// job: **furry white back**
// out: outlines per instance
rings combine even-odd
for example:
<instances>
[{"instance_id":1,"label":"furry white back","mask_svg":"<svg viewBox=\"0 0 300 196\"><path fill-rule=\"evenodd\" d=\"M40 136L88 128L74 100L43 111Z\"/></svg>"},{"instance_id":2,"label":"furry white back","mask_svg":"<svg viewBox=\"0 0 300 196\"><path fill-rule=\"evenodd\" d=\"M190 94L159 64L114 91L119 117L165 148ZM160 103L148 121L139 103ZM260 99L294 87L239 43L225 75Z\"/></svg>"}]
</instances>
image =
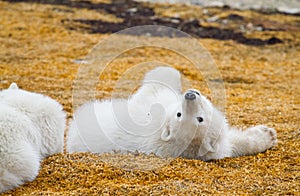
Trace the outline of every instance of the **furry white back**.
<instances>
[{"instance_id":1,"label":"furry white back","mask_svg":"<svg viewBox=\"0 0 300 196\"><path fill-rule=\"evenodd\" d=\"M9 88L0 92L0 176L0 193L18 186L28 181L33 181L38 174L41 159L52 154L61 152L63 151L65 123L66 117L61 105L52 99L43 95L19 89L15 83L12 83Z\"/></svg>"}]
</instances>

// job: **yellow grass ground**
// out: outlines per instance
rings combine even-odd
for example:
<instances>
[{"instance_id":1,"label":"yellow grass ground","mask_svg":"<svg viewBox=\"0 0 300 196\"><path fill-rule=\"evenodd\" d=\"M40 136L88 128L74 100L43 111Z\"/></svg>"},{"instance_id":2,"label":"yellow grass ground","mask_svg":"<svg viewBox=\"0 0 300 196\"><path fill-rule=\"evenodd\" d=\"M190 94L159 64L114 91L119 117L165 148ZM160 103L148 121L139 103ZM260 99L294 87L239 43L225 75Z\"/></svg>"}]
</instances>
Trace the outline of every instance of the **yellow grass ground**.
<instances>
[{"instance_id":1,"label":"yellow grass ground","mask_svg":"<svg viewBox=\"0 0 300 196\"><path fill-rule=\"evenodd\" d=\"M226 103L225 112L230 124L242 128L259 124L265 124L276 129L278 133L278 145L272 149L257 155L207 162L177 158L173 160L163 160L151 155L98 155L86 153L72 154L65 153L54 155L44 160L38 177L33 181L3 195L41 195L52 194L57 195L98 194L139 195L152 194L156 195L219 194L287 194L298 195L300 191L300 158L299 154L300 144L300 38L299 16L292 16L277 14L266 14L250 11L210 9L208 10L221 18L233 12L243 16L277 21L276 25L287 27L285 31L262 31L248 32L247 37L268 39L273 36L280 38L285 43L266 46L249 46L230 41L207 39L197 40L206 47L214 59L222 75L226 90ZM73 60L84 58L95 45L110 34L90 34L77 26L70 30L69 26L61 21L77 19L94 19L116 23L123 20L108 13L59 5L50 5L35 3L11 3L0 1L0 89L7 88L11 82L17 82L22 89L45 94L59 101L68 114L68 119L72 118L72 88L80 64L76 64ZM113 62L97 84L96 98L110 97L114 86L124 70L146 60L153 60L157 58L179 69L190 82L193 87L201 90L209 96L209 92L200 76L195 75L189 68L189 63L167 50L158 50L151 48L142 48L125 53ZM157 16L171 16L178 12L182 18L200 18L203 9L191 6L147 5L155 8ZM143 169L139 170L129 169L128 162L135 163L153 165L163 163L160 167L152 170ZM130 83L124 86L124 92L133 90ZM140 73L133 77L141 79L144 75ZM206 24L202 25L219 25L217 24Z\"/></svg>"}]
</instances>

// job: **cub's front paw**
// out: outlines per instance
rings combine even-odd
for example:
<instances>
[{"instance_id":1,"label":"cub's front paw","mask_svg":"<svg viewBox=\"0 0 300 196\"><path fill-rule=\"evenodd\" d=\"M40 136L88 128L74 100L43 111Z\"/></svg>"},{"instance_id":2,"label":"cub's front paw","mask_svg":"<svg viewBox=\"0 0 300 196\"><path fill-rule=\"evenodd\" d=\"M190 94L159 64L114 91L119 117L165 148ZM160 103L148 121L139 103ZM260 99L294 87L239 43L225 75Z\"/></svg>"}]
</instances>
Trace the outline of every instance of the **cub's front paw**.
<instances>
[{"instance_id":1,"label":"cub's front paw","mask_svg":"<svg viewBox=\"0 0 300 196\"><path fill-rule=\"evenodd\" d=\"M253 136L257 138L260 142L259 145L265 150L266 150L276 145L277 143L277 135L276 131L272 128L268 127L264 125L260 125L253 127L249 129L249 132L252 132Z\"/></svg>"}]
</instances>

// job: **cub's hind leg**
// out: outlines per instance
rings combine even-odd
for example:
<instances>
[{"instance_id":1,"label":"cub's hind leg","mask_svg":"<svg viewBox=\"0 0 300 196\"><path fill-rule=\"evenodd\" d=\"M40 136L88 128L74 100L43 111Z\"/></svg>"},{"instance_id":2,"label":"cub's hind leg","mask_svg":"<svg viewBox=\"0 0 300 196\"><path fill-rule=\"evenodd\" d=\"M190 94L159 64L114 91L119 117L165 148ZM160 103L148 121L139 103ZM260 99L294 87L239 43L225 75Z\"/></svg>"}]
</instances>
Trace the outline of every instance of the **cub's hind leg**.
<instances>
[{"instance_id":1,"label":"cub's hind leg","mask_svg":"<svg viewBox=\"0 0 300 196\"><path fill-rule=\"evenodd\" d=\"M162 67L158 67L148 72L145 76L144 81L143 79L143 84L146 84L150 82L166 87L170 89L171 89L177 93L181 93L182 88L181 85L181 77L180 72L173 68L169 67L165 67L161 66Z\"/></svg>"}]
</instances>

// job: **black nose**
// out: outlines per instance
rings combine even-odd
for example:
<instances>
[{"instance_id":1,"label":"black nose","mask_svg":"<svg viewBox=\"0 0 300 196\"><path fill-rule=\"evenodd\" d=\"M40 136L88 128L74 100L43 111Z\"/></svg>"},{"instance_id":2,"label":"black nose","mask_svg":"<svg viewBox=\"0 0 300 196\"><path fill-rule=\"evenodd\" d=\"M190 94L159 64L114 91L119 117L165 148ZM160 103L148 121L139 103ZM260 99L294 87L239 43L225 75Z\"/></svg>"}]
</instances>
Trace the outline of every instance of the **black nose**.
<instances>
[{"instance_id":1,"label":"black nose","mask_svg":"<svg viewBox=\"0 0 300 196\"><path fill-rule=\"evenodd\" d=\"M189 100L193 100L196 99L196 95L194 93L190 92L189 92L185 94L185 99Z\"/></svg>"}]
</instances>

